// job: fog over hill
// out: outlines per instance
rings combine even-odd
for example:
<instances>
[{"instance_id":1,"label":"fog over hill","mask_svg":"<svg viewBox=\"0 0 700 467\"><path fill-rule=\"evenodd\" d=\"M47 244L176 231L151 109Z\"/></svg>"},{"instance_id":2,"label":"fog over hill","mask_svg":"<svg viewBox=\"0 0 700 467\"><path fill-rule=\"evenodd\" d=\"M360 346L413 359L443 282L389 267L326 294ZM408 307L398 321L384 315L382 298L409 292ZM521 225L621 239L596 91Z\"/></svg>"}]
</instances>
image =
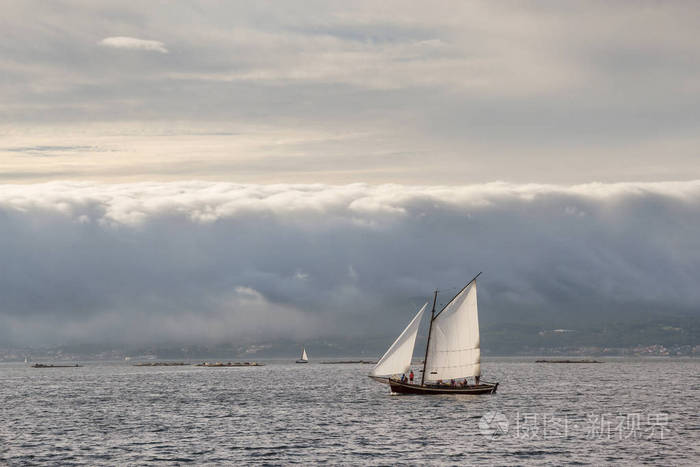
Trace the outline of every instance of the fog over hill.
<instances>
[{"instance_id":1,"label":"fog over hill","mask_svg":"<svg viewBox=\"0 0 700 467\"><path fill-rule=\"evenodd\" d=\"M648 317L698 317L700 313L700 181L657 183L594 184L570 186L496 183L460 186L352 185L256 185L195 181L191 182L109 184L74 182L0 186L0 255L4 269L0 278L0 339L5 346L31 346L93 344L120 346L245 343L281 340L342 339L377 341L396 335L437 286L442 303L480 270L479 297L482 328L494 330L502 323L540 325L547 329L609 320L638 322Z\"/></svg>"}]
</instances>

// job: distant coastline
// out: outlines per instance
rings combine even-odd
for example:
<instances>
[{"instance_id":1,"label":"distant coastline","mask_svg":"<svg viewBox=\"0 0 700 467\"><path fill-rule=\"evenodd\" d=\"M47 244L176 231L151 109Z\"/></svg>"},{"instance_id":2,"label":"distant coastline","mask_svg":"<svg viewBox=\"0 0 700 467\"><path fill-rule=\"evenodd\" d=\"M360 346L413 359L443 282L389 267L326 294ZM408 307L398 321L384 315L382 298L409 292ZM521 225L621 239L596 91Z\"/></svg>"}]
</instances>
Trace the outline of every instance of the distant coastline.
<instances>
[{"instance_id":1,"label":"distant coastline","mask_svg":"<svg viewBox=\"0 0 700 467\"><path fill-rule=\"evenodd\" d=\"M294 361L297 357L295 347L288 351L284 348L268 348L259 352L249 352L246 347L238 347L234 348L223 346L209 348L193 349L185 352L178 348L165 347L156 349L131 351L118 349L103 350L97 349L75 349L59 347L49 349L17 348L0 348L0 362L23 362L28 355L30 364L37 363L74 366L76 362L95 361L125 362L130 365L143 366L163 366L194 365L209 362L209 366L216 366L220 362L237 366L249 366L253 363L263 361ZM644 358L700 358L700 345L670 345L654 344L625 347L583 346L525 346L517 348L495 348L487 346L482 347L482 359L501 357L555 359ZM315 357L314 363L323 364L373 364L381 355L381 349L373 352L367 349L360 352L353 351L353 346L349 345L343 351L336 349L328 349L317 346L314 353ZM416 354L414 359L419 360L421 356Z\"/></svg>"}]
</instances>

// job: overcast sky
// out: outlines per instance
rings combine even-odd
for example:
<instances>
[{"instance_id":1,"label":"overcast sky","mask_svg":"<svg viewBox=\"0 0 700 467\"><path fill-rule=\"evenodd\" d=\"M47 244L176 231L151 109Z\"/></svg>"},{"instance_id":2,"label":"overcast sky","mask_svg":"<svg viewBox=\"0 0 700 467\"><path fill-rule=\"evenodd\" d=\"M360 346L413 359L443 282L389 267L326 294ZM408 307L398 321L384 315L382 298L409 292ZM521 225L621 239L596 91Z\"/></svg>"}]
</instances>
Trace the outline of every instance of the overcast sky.
<instances>
[{"instance_id":1,"label":"overcast sky","mask_svg":"<svg viewBox=\"0 0 700 467\"><path fill-rule=\"evenodd\" d=\"M482 320L493 322L602 314L629 316L639 312L697 313L700 308L700 40L699 2L263 2L4 1L0 22L0 278L0 344L201 342L330 336L380 336L396 334L434 288L458 287L481 270Z\"/></svg>"},{"instance_id":2,"label":"overcast sky","mask_svg":"<svg viewBox=\"0 0 700 467\"><path fill-rule=\"evenodd\" d=\"M0 22L0 181L13 183L61 178L113 181L196 178L258 183L287 182L458 184L490 181L566 183L700 179L700 35L698 2L344 2L241 2L5 1Z\"/></svg>"},{"instance_id":3,"label":"overcast sky","mask_svg":"<svg viewBox=\"0 0 700 467\"><path fill-rule=\"evenodd\" d=\"M700 300L700 181L635 184L594 184L573 186L489 184L456 187L392 185L249 185L200 181L192 182L105 184L78 182L2 186L0 193L2 323L0 341L27 344L74 342L149 344L155 342L198 342L345 336L356 338L397 335L436 287L442 288L441 303L481 270L479 294L482 323L531 322L554 327L593 319L637 320L649 313L697 313Z\"/></svg>"}]
</instances>

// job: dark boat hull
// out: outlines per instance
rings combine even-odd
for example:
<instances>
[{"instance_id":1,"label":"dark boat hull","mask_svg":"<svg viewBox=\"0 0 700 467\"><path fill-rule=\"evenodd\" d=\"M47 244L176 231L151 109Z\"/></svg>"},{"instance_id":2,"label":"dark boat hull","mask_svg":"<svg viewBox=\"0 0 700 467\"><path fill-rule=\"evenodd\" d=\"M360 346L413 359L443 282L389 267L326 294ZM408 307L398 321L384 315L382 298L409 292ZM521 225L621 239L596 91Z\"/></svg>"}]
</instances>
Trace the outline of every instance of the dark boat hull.
<instances>
[{"instance_id":1,"label":"dark boat hull","mask_svg":"<svg viewBox=\"0 0 700 467\"><path fill-rule=\"evenodd\" d=\"M424 386L413 384L401 383L400 381L390 380L387 382L390 385L392 393L405 394L434 395L432 394L469 394L474 395L495 393L499 383L485 383L473 386L463 387L456 387L441 385L428 385Z\"/></svg>"}]
</instances>

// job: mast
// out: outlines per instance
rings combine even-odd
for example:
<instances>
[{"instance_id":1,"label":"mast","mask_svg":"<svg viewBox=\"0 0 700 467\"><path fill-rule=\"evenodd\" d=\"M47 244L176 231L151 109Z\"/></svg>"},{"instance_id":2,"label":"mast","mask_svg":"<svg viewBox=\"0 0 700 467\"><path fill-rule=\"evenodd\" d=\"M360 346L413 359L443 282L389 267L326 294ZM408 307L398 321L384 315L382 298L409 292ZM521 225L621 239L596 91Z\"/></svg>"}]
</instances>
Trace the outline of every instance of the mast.
<instances>
[{"instance_id":1,"label":"mast","mask_svg":"<svg viewBox=\"0 0 700 467\"><path fill-rule=\"evenodd\" d=\"M421 386L425 385L424 384L425 374L427 362L428 351L429 347L433 321L434 319L436 302L438 291L439 290L435 290L434 295L434 300L432 309L431 314L431 318L429 328L428 341L427 339L426 348L424 362L423 370L421 378Z\"/></svg>"}]
</instances>

